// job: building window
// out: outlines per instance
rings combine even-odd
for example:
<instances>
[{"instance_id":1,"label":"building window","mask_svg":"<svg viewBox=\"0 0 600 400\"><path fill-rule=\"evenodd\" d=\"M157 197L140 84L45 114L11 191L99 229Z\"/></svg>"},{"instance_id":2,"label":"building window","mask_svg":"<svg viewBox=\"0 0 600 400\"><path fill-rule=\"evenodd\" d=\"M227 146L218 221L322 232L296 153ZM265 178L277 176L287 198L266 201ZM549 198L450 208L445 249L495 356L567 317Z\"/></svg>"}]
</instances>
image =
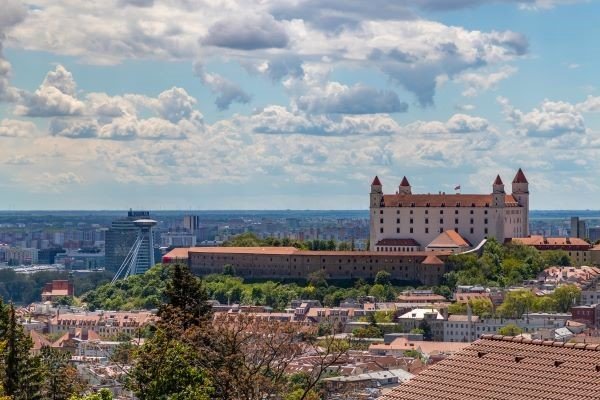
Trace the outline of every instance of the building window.
<instances>
[{"instance_id":1,"label":"building window","mask_svg":"<svg viewBox=\"0 0 600 400\"><path fill-rule=\"evenodd\" d=\"M400 222L400 218L397 218L397 221L396 221L398 225Z\"/></svg>"},{"instance_id":2,"label":"building window","mask_svg":"<svg viewBox=\"0 0 600 400\"><path fill-rule=\"evenodd\" d=\"M474 228L471 227L470 229L470 233L473 234L474 232Z\"/></svg>"},{"instance_id":3,"label":"building window","mask_svg":"<svg viewBox=\"0 0 600 400\"><path fill-rule=\"evenodd\" d=\"M443 229L441 226L439 229L439 233L443 233Z\"/></svg>"},{"instance_id":4,"label":"building window","mask_svg":"<svg viewBox=\"0 0 600 400\"><path fill-rule=\"evenodd\" d=\"M382 223L383 225L384 221L383 218L380 218L380 223Z\"/></svg>"},{"instance_id":5,"label":"building window","mask_svg":"<svg viewBox=\"0 0 600 400\"><path fill-rule=\"evenodd\" d=\"M488 224L488 220L486 217L484 220L484 224Z\"/></svg>"},{"instance_id":6,"label":"building window","mask_svg":"<svg viewBox=\"0 0 600 400\"><path fill-rule=\"evenodd\" d=\"M410 214L412 215L413 214L413 210L410 210Z\"/></svg>"},{"instance_id":7,"label":"building window","mask_svg":"<svg viewBox=\"0 0 600 400\"><path fill-rule=\"evenodd\" d=\"M413 218L410 218L410 224L413 224Z\"/></svg>"},{"instance_id":8,"label":"building window","mask_svg":"<svg viewBox=\"0 0 600 400\"><path fill-rule=\"evenodd\" d=\"M455 210L455 215L458 215L459 212L457 211L459 210Z\"/></svg>"},{"instance_id":9,"label":"building window","mask_svg":"<svg viewBox=\"0 0 600 400\"><path fill-rule=\"evenodd\" d=\"M459 231L460 230L456 227L455 226L454 231L458 233Z\"/></svg>"},{"instance_id":10,"label":"building window","mask_svg":"<svg viewBox=\"0 0 600 400\"><path fill-rule=\"evenodd\" d=\"M472 210L470 210L470 214L473 215L474 213L474 211Z\"/></svg>"},{"instance_id":11,"label":"building window","mask_svg":"<svg viewBox=\"0 0 600 400\"><path fill-rule=\"evenodd\" d=\"M384 233L384 229L382 226L380 229L380 233Z\"/></svg>"},{"instance_id":12,"label":"building window","mask_svg":"<svg viewBox=\"0 0 600 400\"><path fill-rule=\"evenodd\" d=\"M410 229L410 233L413 233L413 229L412 226Z\"/></svg>"},{"instance_id":13,"label":"building window","mask_svg":"<svg viewBox=\"0 0 600 400\"><path fill-rule=\"evenodd\" d=\"M474 219L472 217L470 220L470 224L473 224L474 223Z\"/></svg>"},{"instance_id":14,"label":"building window","mask_svg":"<svg viewBox=\"0 0 600 400\"><path fill-rule=\"evenodd\" d=\"M428 215L428 210L425 210L425 214Z\"/></svg>"},{"instance_id":15,"label":"building window","mask_svg":"<svg viewBox=\"0 0 600 400\"><path fill-rule=\"evenodd\" d=\"M455 218L455 224L458 224L459 222L458 218Z\"/></svg>"},{"instance_id":16,"label":"building window","mask_svg":"<svg viewBox=\"0 0 600 400\"><path fill-rule=\"evenodd\" d=\"M429 233L429 230L426 226L425 231L426 234Z\"/></svg>"},{"instance_id":17,"label":"building window","mask_svg":"<svg viewBox=\"0 0 600 400\"><path fill-rule=\"evenodd\" d=\"M443 224L444 222L443 218L440 218L440 224Z\"/></svg>"},{"instance_id":18,"label":"building window","mask_svg":"<svg viewBox=\"0 0 600 400\"><path fill-rule=\"evenodd\" d=\"M396 232L399 233L400 233L400 228L396 228Z\"/></svg>"},{"instance_id":19,"label":"building window","mask_svg":"<svg viewBox=\"0 0 600 400\"><path fill-rule=\"evenodd\" d=\"M440 210L440 214L443 214L444 213L443 210Z\"/></svg>"},{"instance_id":20,"label":"building window","mask_svg":"<svg viewBox=\"0 0 600 400\"><path fill-rule=\"evenodd\" d=\"M485 234L488 234L488 228L485 228L484 231Z\"/></svg>"},{"instance_id":21,"label":"building window","mask_svg":"<svg viewBox=\"0 0 600 400\"><path fill-rule=\"evenodd\" d=\"M488 215L486 214L488 214L488 210L484 210L484 214Z\"/></svg>"},{"instance_id":22,"label":"building window","mask_svg":"<svg viewBox=\"0 0 600 400\"><path fill-rule=\"evenodd\" d=\"M428 218L425 218L425 224L428 224L428 220L429 222Z\"/></svg>"},{"instance_id":23,"label":"building window","mask_svg":"<svg viewBox=\"0 0 600 400\"><path fill-rule=\"evenodd\" d=\"M398 210L395 212L398 214L400 214L400 211Z\"/></svg>"}]
</instances>

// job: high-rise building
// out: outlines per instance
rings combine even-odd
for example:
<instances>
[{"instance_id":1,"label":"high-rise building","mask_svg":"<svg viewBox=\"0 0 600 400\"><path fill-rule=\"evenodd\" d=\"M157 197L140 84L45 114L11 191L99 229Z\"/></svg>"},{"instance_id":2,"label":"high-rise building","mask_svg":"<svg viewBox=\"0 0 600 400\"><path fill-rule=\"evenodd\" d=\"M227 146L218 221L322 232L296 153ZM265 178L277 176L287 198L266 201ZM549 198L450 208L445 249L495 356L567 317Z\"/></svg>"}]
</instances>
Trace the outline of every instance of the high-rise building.
<instances>
[{"instance_id":1,"label":"high-rise building","mask_svg":"<svg viewBox=\"0 0 600 400\"><path fill-rule=\"evenodd\" d=\"M579 217L571 217L571 227L570 236L584 239L588 237L587 226L587 224L585 220L580 220Z\"/></svg>"},{"instance_id":2,"label":"high-rise building","mask_svg":"<svg viewBox=\"0 0 600 400\"><path fill-rule=\"evenodd\" d=\"M200 226L199 216L195 215L185 215L183 219L183 226L188 232L193 234L197 232Z\"/></svg>"},{"instance_id":3,"label":"high-rise building","mask_svg":"<svg viewBox=\"0 0 600 400\"><path fill-rule=\"evenodd\" d=\"M106 230L105 243L105 268L109 271L117 271L120 267L130 251L138 236L139 227L133 222L140 219L147 219L150 215L148 211L137 211L129 210L127 217L112 222L110 229Z\"/></svg>"}]
</instances>

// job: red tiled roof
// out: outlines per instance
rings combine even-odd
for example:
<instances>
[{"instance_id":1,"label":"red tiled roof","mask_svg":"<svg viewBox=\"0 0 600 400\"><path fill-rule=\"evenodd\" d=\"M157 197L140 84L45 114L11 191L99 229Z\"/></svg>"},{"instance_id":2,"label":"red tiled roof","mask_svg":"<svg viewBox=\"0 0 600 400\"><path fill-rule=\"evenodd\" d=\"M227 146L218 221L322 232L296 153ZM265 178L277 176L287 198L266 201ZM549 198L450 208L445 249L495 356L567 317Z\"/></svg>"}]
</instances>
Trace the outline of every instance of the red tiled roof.
<instances>
[{"instance_id":1,"label":"red tiled roof","mask_svg":"<svg viewBox=\"0 0 600 400\"><path fill-rule=\"evenodd\" d=\"M560 237L552 237L546 238L540 235L533 235L523 238L512 238L513 242L519 243L530 246L533 246L540 250L562 249L567 250L587 250L593 247L589 243L582 239L574 237L570 238Z\"/></svg>"},{"instance_id":2,"label":"red tiled roof","mask_svg":"<svg viewBox=\"0 0 600 400\"><path fill-rule=\"evenodd\" d=\"M499 175L498 174L494 182L494 185L503 185L503 181L501 179Z\"/></svg>"},{"instance_id":3,"label":"red tiled roof","mask_svg":"<svg viewBox=\"0 0 600 400\"><path fill-rule=\"evenodd\" d=\"M544 400L563 400L567 399L590 400L600 400L600 344L567 343L526 339L522 337L504 337L500 335L484 335L481 339L446 359L434 365L407 382L394 389L384 396L383 400Z\"/></svg>"},{"instance_id":4,"label":"red tiled roof","mask_svg":"<svg viewBox=\"0 0 600 400\"><path fill-rule=\"evenodd\" d=\"M406 177L407 176L404 176L400 184L401 187L409 187L410 185Z\"/></svg>"},{"instance_id":5,"label":"red tiled roof","mask_svg":"<svg viewBox=\"0 0 600 400\"><path fill-rule=\"evenodd\" d=\"M383 195L384 207L489 207L493 202L492 194L395 194L393 195ZM518 203L512 195L505 195L505 207L517 207Z\"/></svg>"},{"instance_id":6,"label":"red tiled roof","mask_svg":"<svg viewBox=\"0 0 600 400\"><path fill-rule=\"evenodd\" d=\"M517 173L514 178L512 183L528 183L528 182L521 168L520 167Z\"/></svg>"},{"instance_id":7,"label":"red tiled roof","mask_svg":"<svg viewBox=\"0 0 600 400\"><path fill-rule=\"evenodd\" d=\"M402 238L400 239L383 239L377 242L375 246L407 246L420 247L420 245L415 239L411 238L407 238L403 239Z\"/></svg>"},{"instance_id":8,"label":"red tiled roof","mask_svg":"<svg viewBox=\"0 0 600 400\"><path fill-rule=\"evenodd\" d=\"M381 186L381 183L378 177L379 176L375 176L374 180L373 180L371 185L374 186Z\"/></svg>"},{"instance_id":9,"label":"red tiled roof","mask_svg":"<svg viewBox=\"0 0 600 400\"><path fill-rule=\"evenodd\" d=\"M446 230L438 235L427 247L469 247L472 245L458 233L453 230Z\"/></svg>"},{"instance_id":10,"label":"red tiled roof","mask_svg":"<svg viewBox=\"0 0 600 400\"><path fill-rule=\"evenodd\" d=\"M452 252L441 250L433 252L429 251L401 252L387 253L389 252L363 251L321 251L301 250L291 247L194 247L184 249L187 253L200 254L204 253L211 254L245 254L268 255L287 255L310 256L358 256L363 257L372 256L383 257L387 255L398 256L402 256L425 257L429 255L446 256ZM163 258L167 257L171 257L171 253L167 253Z\"/></svg>"},{"instance_id":11,"label":"red tiled roof","mask_svg":"<svg viewBox=\"0 0 600 400\"><path fill-rule=\"evenodd\" d=\"M434 255L428 255L425 259L421 264L430 265L444 265L444 262Z\"/></svg>"}]
</instances>

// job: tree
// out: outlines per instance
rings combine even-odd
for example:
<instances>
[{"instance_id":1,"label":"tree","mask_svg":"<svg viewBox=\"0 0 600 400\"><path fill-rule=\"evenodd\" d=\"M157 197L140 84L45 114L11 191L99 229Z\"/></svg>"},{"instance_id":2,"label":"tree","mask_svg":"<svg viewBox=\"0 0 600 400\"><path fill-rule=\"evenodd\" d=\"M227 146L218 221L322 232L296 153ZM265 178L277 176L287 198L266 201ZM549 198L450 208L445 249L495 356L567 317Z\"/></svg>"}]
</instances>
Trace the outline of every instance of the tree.
<instances>
[{"instance_id":1,"label":"tree","mask_svg":"<svg viewBox=\"0 0 600 400\"><path fill-rule=\"evenodd\" d=\"M419 324L418 328L422 331L424 340L432 340L432 334L431 327L427 320L423 319Z\"/></svg>"},{"instance_id":2,"label":"tree","mask_svg":"<svg viewBox=\"0 0 600 400\"><path fill-rule=\"evenodd\" d=\"M508 336L515 336L520 335L523 331L521 328L514 324L510 323L505 326L500 328L497 332L501 335Z\"/></svg>"},{"instance_id":3,"label":"tree","mask_svg":"<svg viewBox=\"0 0 600 400\"><path fill-rule=\"evenodd\" d=\"M556 304L557 311L565 313L569 311L573 305L575 305L579 299L581 294L581 290L577 286L573 285L564 285L555 289L551 296L554 300Z\"/></svg>"},{"instance_id":4,"label":"tree","mask_svg":"<svg viewBox=\"0 0 600 400\"><path fill-rule=\"evenodd\" d=\"M75 396L77 395L71 396L69 400L112 400L113 398L112 394L108 389L104 388L97 393L90 394L83 396Z\"/></svg>"},{"instance_id":5,"label":"tree","mask_svg":"<svg viewBox=\"0 0 600 400\"><path fill-rule=\"evenodd\" d=\"M230 264L227 264L223 266L223 275L234 276L236 275L235 267L234 266Z\"/></svg>"},{"instance_id":6,"label":"tree","mask_svg":"<svg viewBox=\"0 0 600 400\"><path fill-rule=\"evenodd\" d=\"M8 317L1 318L7 322L5 331L0 336L6 341L3 349L4 373L4 388L6 395L11 396L15 400L30 400L41 399L40 391L41 373L40 362L39 358L30 356L29 352L33 344L29 337L25 335L23 329L17 322L14 306L11 304L8 309Z\"/></svg>"},{"instance_id":7,"label":"tree","mask_svg":"<svg viewBox=\"0 0 600 400\"><path fill-rule=\"evenodd\" d=\"M391 274L386 271L382 270L376 273L374 283L377 285L387 285L391 284Z\"/></svg>"},{"instance_id":8,"label":"tree","mask_svg":"<svg viewBox=\"0 0 600 400\"><path fill-rule=\"evenodd\" d=\"M47 346L43 346L40 352L40 359L44 378L41 390L42 398L46 400L65 400L69 399L74 395L78 395L85 389L85 385L79 377L75 368L69 364L70 356L68 353L63 353Z\"/></svg>"},{"instance_id":9,"label":"tree","mask_svg":"<svg viewBox=\"0 0 600 400\"><path fill-rule=\"evenodd\" d=\"M523 314L533 310L533 306L535 302L535 296L531 291L524 289L520 290L506 292L504 302L498 307L497 311L499 315L505 318L521 318Z\"/></svg>"}]
</instances>

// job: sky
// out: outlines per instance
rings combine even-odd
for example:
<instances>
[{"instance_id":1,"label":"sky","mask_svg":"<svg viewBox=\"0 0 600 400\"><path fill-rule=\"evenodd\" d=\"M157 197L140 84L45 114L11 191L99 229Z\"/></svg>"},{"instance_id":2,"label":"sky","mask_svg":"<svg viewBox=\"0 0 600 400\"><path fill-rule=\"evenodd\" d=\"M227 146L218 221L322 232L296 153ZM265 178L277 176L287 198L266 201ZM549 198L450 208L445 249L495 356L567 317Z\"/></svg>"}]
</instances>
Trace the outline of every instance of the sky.
<instances>
[{"instance_id":1,"label":"sky","mask_svg":"<svg viewBox=\"0 0 600 400\"><path fill-rule=\"evenodd\" d=\"M495 176L499 173L508 188L518 168L523 169L530 183L532 209L599 209L600 189L600 51L600 2L578 0L73 0L0 0L0 209L348 209L368 209L371 180L378 174L385 193L394 193L405 174L416 193L450 192L459 184L463 193L490 193Z\"/></svg>"}]
</instances>

